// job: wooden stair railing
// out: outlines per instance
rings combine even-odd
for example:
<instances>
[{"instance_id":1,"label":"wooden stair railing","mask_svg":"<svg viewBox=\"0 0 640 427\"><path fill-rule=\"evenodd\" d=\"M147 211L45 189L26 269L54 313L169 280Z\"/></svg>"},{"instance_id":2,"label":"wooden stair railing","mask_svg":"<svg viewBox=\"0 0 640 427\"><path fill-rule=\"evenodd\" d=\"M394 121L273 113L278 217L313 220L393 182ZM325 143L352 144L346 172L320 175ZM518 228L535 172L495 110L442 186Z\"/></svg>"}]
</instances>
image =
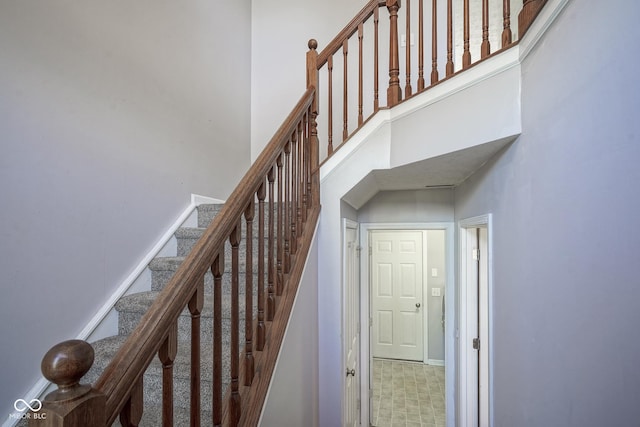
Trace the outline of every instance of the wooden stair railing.
<instances>
[{"instance_id":1,"label":"wooden stair railing","mask_svg":"<svg viewBox=\"0 0 640 427\"><path fill-rule=\"evenodd\" d=\"M513 36L510 0L500 2L485 0L477 1L480 12L475 26L472 21L470 0L462 0L459 21L454 20L453 0L446 0L446 22L439 22L438 7L440 0L370 0L321 52L316 52L318 45L317 40L310 40L307 58L307 76L319 90L317 102L321 148L321 163L330 157L381 108L390 108L419 94L480 62L517 44L544 4L546 0L523 0L523 9L519 12L517 38ZM379 10L384 7L388 12L388 44L380 43L382 23ZM425 80L425 53L430 48L431 64L430 79ZM502 16L502 22L491 27L490 16ZM388 53L388 66L384 71L379 59ZM440 71L438 54L446 50L447 54ZM459 45L454 47L454 31L460 27ZM388 78L385 100L379 87ZM357 60L349 61L349 52L356 50ZM446 44L439 45L438 40L446 32ZM334 77L334 67L342 73L341 80ZM405 76L404 87L401 87L401 70ZM499 2L501 10L494 10ZM417 41L412 37L417 32ZM493 46L490 40L498 41ZM405 32L399 38L399 31ZM404 13L399 12L402 5Z\"/></svg>"},{"instance_id":2,"label":"wooden stair railing","mask_svg":"<svg viewBox=\"0 0 640 427\"><path fill-rule=\"evenodd\" d=\"M109 426L118 418L123 426L137 426L143 415L142 377L155 356L159 357L163 374L162 425L173 426L173 364L177 354L178 316L186 307L191 315L191 426L201 426L200 389L200 313L203 309L204 276L210 269L214 278L213 396L212 417L206 425L252 426L257 425L319 214L318 146L315 133L314 87L310 87L226 202L206 231L109 364L93 387L79 385L79 380L93 364L93 350L89 344L76 340L59 344L49 351L43 361L43 374L60 388L45 398L40 419L31 419L31 425L69 427L73 426L94 427ZM239 340L239 268L239 247L242 239L246 239L247 267L251 270L253 237L252 231L257 199L259 265L257 318L253 319L252 270L246 272L245 340L242 352ZM230 385L223 401L221 354L221 277L231 273L231 362ZM231 245L231 272L224 272L224 247L227 240ZM247 226L244 238L240 233L243 217ZM268 289L264 279L268 271ZM265 213L270 227L265 227ZM278 198L274 201L274 185ZM269 253L264 257L264 245Z\"/></svg>"},{"instance_id":3,"label":"wooden stair railing","mask_svg":"<svg viewBox=\"0 0 640 427\"><path fill-rule=\"evenodd\" d=\"M318 118L321 98L325 101L326 159L380 110L380 52L383 47L389 55L386 109L403 102L400 75L401 67L398 31L404 18L405 39L404 66L405 76L404 101L493 55L516 44L533 21L547 0L524 0L518 19L518 40L512 40L510 0L503 0L501 48L491 53L488 0L482 0L482 24L477 31L481 40L479 58L471 56L469 0L463 0L463 38L461 46L461 62L455 72L453 37L454 26L452 0L447 1L445 74L441 79L438 69L438 37L437 0L431 0L431 20L424 19L424 0L405 0L417 2L417 8L406 4L404 17L400 12L401 0L371 0L321 52L317 52L318 43L313 39L308 42L307 65L307 90L190 253L93 387L78 383L93 363L93 350L89 344L76 339L55 345L43 359L42 370L45 377L59 387L46 397L38 417L31 417L30 425L48 427L109 426L118 418L123 427L138 426L143 415L143 376L155 356L159 357L163 370L163 426L173 426L172 372L177 350L177 318L186 307L191 315L191 389L190 426L201 426L200 385L200 318L204 300L204 274L211 271L214 284L212 425L253 426L257 425L319 214L320 202ZM229 390L222 390L221 282L224 274L231 274L231 361ZM245 222L247 269L245 288L245 344L241 353L239 338L239 247L243 238L240 231L243 218ZM252 227L258 200L258 251L257 318L252 314ZM342 49L342 117L334 121L334 56ZM350 77L348 56L350 43L357 45L357 97L349 92ZM430 20L431 58L430 86L426 86L424 75L425 28ZM381 47L379 10L384 6L389 12L389 44ZM372 35L371 76L365 74L365 36L370 28ZM418 48L411 49L412 10L418 9ZM231 244L231 272L224 272L224 246L227 241ZM342 142L334 148L333 137L336 126L342 129ZM326 67L327 89L320 92L320 74ZM417 57L415 86L412 80L412 57ZM364 97L371 97L371 108L365 112ZM371 84L372 91L364 91L365 82ZM350 122L350 114L357 118Z\"/></svg>"}]
</instances>

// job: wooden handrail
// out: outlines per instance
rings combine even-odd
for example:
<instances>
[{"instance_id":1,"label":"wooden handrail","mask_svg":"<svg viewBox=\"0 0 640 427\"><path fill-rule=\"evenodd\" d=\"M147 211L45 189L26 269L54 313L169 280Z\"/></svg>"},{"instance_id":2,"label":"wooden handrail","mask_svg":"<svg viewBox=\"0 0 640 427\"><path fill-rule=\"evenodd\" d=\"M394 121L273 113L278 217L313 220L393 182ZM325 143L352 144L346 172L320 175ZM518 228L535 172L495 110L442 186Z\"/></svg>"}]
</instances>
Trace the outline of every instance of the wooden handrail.
<instances>
[{"instance_id":1,"label":"wooden handrail","mask_svg":"<svg viewBox=\"0 0 640 427\"><path fill-rule=\"evenodd\" d=\"M296 126L300 115L307 111L313 99L314 89L309 87L288 117L236 188L198 242L144 316L137 327L123 345L96 383L95 388L107 396L106 414L108 414L107 423L112 423L124 406L136 381L141 377L161 346L167 335L170 327L176 320L195 292L198 282L209 268L211 262L222 249L230 231L235 227L247 204L258 189Z\"/></svg>"},{"instance_id":2,"label":"wooden handrail","mask_svg":"<svg viewBox=\"0 0 640 427\"><path fill-rule=\"evenodd\" d=\"M199 314L202 309L203 276L213 265L221 267L225 242L231 237L233 252L232 280L233 284L232 311L232 327L238 328L238 251L240 218L244 215L250 222L254 219L251 211L256 197L264 197L262 189L276 164L280 164L282 153L294 148L295 158L285 160L294 172L288 181L278 183L287 188L287 199L279 202L279 209L284 204L288 220L296 223L300 220L299 237L309 240L292 243L299 252L307 251L310 241L310 230L316 225L307 220L317 221L319 206L318 156L312 152L318 148L312 137L314 132L311 112L316 90L312 85L304 93L292 111L226 202L169 282L160 293L94 385L88 400L94 413L96 402L105 404L99 410L105 421L91 425L110 425L120 416L122 422L135 424L142 415L141 379L154 357L159 356L163 368L163 415L166 425L172 424L172 369L177 347L177 319L186 307L193 315L193 331L199 332ZM229 400L233 406L229 425L237 425L242 415L240 408L241 395L247 393L245 385L252 384L252 371L260 369L266 372L274 368L267 366L259 367L258 363L274 364L281 341L268 341L281 336L279 331L268 330L261 346L271 349L269 353L255 356L255 365L251 363L253 355L248 348L243 360L250 361L242 363L243 389L238 392L238 360L232 356L234 396ZM296 271L306 258L294 256L287 247L287 269L284 273L289 281L289 270ZM77 384L75 372L72 380L52 369L47 374L63 388L68 383ZM46 409L54 414L58 411L67 413L67 407L54 400L60 393L44 403ZM286 239L296 239L296 224L287 224ZM265 394L270 380L263 377L259 388ZM237 330L232 335L232 341L238 349ZM192 404L192 416L199 411L199 404ZM276 312L275 317L289 315L290 307L282 313ZM303 199L304 204L306 223L302 224ZM79 388L78 395L86 395L86 389ZM214 272L218 286L221 273ZM73 410L81 413L85 407L81 406ZM92 359L83 371L80 378L91 365ZM199 358L192 355L192 360L199 364ZM284 328L286 323L279 322L277 327ZM199 372L199 367L192 367L192 372ZM59 425L73 426L73 422ZM292 188L297 194L288 194ZM300 139L291 137L299 133ZM44 420L37 425L47 425ZM297 288L297 282L289 287ZM247 334L246 339L250 341L251 335ZM191 400L201 399L199 395Z\"/></svg>"},{"instance_id":3,"label":"wooden handrail","mask_svg":"<svg viewBox=\"0 0 640 427\"><path fill-rule=\"evenodd\" d=\"M373 14L375 9L386 6L386 1L382 0L370 0L354 17L334 38L318 55L318 60L317 65L318 69L325 65L329 57L334 54L343 47L343 42L349 38L358 31L358 26L369 19Z\"/></svg>"}]
</instances>

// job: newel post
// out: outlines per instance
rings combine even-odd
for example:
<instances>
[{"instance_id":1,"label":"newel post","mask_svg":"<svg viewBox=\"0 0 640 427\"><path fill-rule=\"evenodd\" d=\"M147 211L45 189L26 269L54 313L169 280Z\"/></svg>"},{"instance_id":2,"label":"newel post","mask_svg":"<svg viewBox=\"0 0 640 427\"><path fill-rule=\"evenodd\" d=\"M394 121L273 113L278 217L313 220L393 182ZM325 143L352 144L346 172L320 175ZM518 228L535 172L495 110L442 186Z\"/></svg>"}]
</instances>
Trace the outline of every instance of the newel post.
<instances>
[{"instance_id":1,"label":"newel post","mask_svg":"<svg viewBox=\"0 0 640 427\"><path fill-rule=\"evenodd\" d=\"M386 5L390 15L390 37L389 60L389 86L387 92L387 103L388 107L392 107L400 102L402 98L399 75L400 71L399 66L399 51L398 28L398 11L400 7L400 0L386 0Z\"/></svg>"},{"instance_id":2,"label":"newel post","mask_svg":"<svg viewBox=\"0 0 640 427\"><path fill-rule=\"evenodd\" d=\"M317 48L318 44L315 39L311 39L308 43L309 50L307 53L307 88L314 87L315 91L310 109L309 126L309 139L311 183L309 206L319 206L320 202L319 158L319 145L316 119L318 115L318 74L317 61L318 55Z\"/></svg>"},{"instance_id":3,"label":"newel post","mask_svg":"<svg viewBox=\"0 0 640 427\"><path fill-rule=\"evenodd\" d=\"M543 0L523 0L523 7L518 16L518 36L520 40L535 18L539 10L542 6L544 2Z\"/></svg>"},{"instance_id":4,"label":"newel post","mask_svg":"<svg viewBox=\"0 0 640 427\"><path fill-rule=\"evenodd\" d=\"M56 345L49 350L44 357L41 364L42 373L48 380L57 385L58 389L48 394L42 403L41 409L30 417L29 426L34 427L59 427L92 426L100 427L105 425L105 413L106 397L88 385L80 385L79 381L90 369L94 360L94 350L87 342L79 340L69 340Z\"/></svg>"}]
</instances>

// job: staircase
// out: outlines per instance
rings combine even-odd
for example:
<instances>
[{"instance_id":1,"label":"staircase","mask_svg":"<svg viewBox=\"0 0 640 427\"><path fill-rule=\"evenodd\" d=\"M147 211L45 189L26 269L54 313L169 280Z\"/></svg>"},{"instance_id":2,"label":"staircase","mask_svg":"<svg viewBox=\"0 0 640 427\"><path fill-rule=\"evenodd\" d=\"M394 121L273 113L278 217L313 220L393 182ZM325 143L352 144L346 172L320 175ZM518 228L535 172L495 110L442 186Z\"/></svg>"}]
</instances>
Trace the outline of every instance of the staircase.
<instances>
[{"instance_id":1,"label":"staircase","mask_svg":"<svg viewBox=\"0 0 640 427\"><path fill-rule=\"evenodd\" d=\"M175 257L157 257L147 266L151 271L151 290L125 296L119 300L115 307L118 313L118 335L106 338L92 343L95 353L95 362L82 382L95 383L124 341L135 329L144 313L146 313L158 294L171 279L182 262L192 249L223 205L201 205L197 207L198 228L183 227L177 230L174 236L177 243L177 252ZM190 347L191 334L190 330L191 316L188 310L184 310L178 321L178 352L173 366L174 426L189 425L190 391ZM211 425L213 355L212 350L213 326L213 277L210 272L205 275L204 286L204 303L201 315L202 370L201 379L202 388L201 401L203 425ZM144 411L141 426L158 426L162 424L162 365L159 359L155 358L144 376ZM225 391L229 383L230 361L229 352L231 320L231 276L224 276L222 283L222 341L223 345L222 358L222 386ZM257 316L257 288L258 224L254 222L253 229L253 316ZM239 338L241 345L245 342L245 288L241 285L239 302L240 316ZM225 271L231 270L231 247L228 242L225 246ZM239 245L240 265L245 266L246 246L244 242ZM239 272L239 280L241 284L246 282L245 268ZM246 236L246 226L242 226L242 237ZM113 425L121 425L117 422Z\"/></svg>"}]
</instances>

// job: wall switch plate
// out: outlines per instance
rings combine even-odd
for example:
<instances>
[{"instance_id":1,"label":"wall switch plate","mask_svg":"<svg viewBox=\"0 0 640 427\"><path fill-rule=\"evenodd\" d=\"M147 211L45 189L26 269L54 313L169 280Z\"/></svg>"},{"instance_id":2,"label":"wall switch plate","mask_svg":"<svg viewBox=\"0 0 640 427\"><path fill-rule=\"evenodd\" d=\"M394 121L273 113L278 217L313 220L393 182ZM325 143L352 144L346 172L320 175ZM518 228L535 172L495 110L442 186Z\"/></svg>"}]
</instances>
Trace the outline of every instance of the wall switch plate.
<instances>
[{"instance_id":1,"label":"wall switch plate","mask_svg":"<svg viewBox=\"0 0 640 427\"><path fill-rule=\"evenodd\" d=\"M437 288L432 288L432 296L437 297L441 296L440 289L439 287L435 287Z\"/></svg>"},{"instance_id":2,"label":"wall switch plate","mask_svg":"<svg viewBox=\"0 0 640 427\"><path fill-rule=\"evenodd\" d=\"M438 277L438 269L436 268L432 268L431 271L431 276L434 277Z\"/></svg>"}]
</instances>

